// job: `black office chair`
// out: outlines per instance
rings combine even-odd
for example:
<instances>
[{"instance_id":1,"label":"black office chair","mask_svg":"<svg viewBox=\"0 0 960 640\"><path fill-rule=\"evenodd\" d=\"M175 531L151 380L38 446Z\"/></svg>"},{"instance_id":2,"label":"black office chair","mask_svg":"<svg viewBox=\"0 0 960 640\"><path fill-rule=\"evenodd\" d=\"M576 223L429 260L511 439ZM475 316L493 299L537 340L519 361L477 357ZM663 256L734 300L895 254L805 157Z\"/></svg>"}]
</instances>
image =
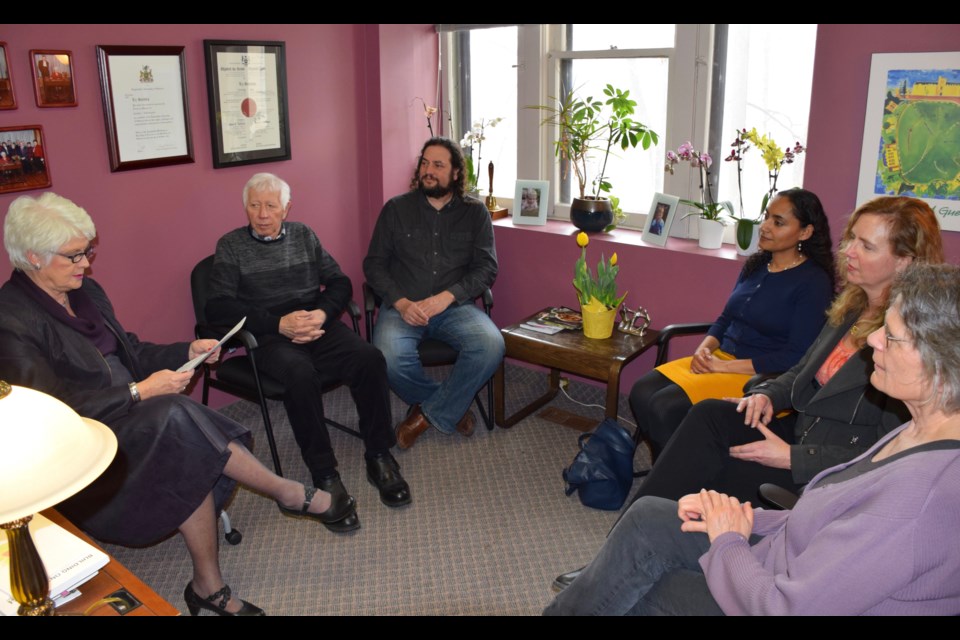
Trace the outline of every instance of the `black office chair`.
<instances>
[{"instance_id":1,"label":"black office chair","mask_svg":"<svg viewBox=\"0 0 960 640\"><path fill-rule=\"evenodd\" d=\"M283 382L259 371L256 362L257 339L249 332L241 329L225 346L231 351L242 346L245 354L224 358L212 367L204 363L203 372L202 403L207 405L209 388L214 388L259 404L275 470L278 476L283 474L266 400L282 400L286 389ZM191 273L191 287L196 320L196 334L198 338L222 337L230 328L212 327L206 323L205 308L209 294L208 289L209 277L215 257L211 255L199 262ZM348 306L353 329L359 335L360 309L352 299ZM324 416L325 424L360 438L360 433ZM328 392L340 386L339 381L324 385L323 392Z\"/></svg>"},{"instance_id":2,"label":"black office chair","mask_svg":"<svg viewBox=\"0 0 960 640\"><path fill-rule=\"evenodd\" d=\"M426 339L421 342L418 348L421 364L425 367L451 365L455 363L459 353L449 345L441 341L433 339ZM365 281L363 285L365 328L368 342L372 342L372 337L376 314L382 302L380 298ZM485 386L487 390L487 410L480 401L479 390L474 399L483 421L488 430L493 430L493 387L492 379L486 382ZM480 295L485 313L489 316L493 305L492 291L488 288Z\"/></svg>"}]
</instances>

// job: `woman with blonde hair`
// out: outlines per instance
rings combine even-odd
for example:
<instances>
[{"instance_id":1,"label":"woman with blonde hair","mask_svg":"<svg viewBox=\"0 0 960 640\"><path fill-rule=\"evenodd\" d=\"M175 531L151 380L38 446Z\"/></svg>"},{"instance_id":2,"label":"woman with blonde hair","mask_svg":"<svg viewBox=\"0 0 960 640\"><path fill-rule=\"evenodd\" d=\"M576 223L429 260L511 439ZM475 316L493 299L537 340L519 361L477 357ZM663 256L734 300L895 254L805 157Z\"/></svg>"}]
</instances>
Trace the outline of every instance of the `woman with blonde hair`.
<instances>
[{"instance_id":1,"label":"woman with blonde hair","mask_svg":"<svg viewBox=\"0 0 960 640\"><path fill-rule=\"evenodd\" d=\"M866 340L875 366L869 382L880 392L904 404L910 419L855 458L816 474L792 510L768 512L720 492L703 489L674 502L649 495L632 505L584 573L545 610L552 615L957 615L960 611L960 556L955 549L960 516L960 267L915 262L896 278L890 306ZM855 225L855 242L869 239L864 227ZM865 269L867 263L861 259L853 269Z\"/></svg>"},{"instance_id":2,"label":"woman with blonde hair","mask_svg":"<svg viewBox=\"0 0 960 640\"><path fill-rule=\"evenodd\" d=\"M897 275L913 263L941 263L944 257L937 217L924 201L906 197L880 197L863 204L852 215L844 230L838 254L838 277L842 290L828 312L828 323L798 364L781 376L754 387L748 397L700 401L689 412L632 498L632 502L649 495L676 500L707 487L745 502L755 500L760 484L772 483L797 491L823 470L856 457L909 417L903 404L870 385L873 350L865 338L882 324L892 285ZM580 574L579 570L559 575L553 586L563 590Z\"/></svg>"}]
</instances>

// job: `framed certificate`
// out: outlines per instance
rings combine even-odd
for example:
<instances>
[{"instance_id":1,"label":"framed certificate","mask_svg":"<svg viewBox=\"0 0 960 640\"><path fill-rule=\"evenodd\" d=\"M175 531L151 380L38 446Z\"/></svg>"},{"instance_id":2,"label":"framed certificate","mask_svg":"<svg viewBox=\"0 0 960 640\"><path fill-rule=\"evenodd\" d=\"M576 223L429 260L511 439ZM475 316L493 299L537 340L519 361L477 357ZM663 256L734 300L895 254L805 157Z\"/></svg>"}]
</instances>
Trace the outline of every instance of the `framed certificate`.
<instances>
[{"instance_id":1,"label":"framed certificate","mask_svg":"<svg viewBox=\"0 0 960 640\"><path fill-rule=\"evenodd\" d=\"M97 51L111 172L194 162L187 96L184 47L170 46L112 46L98 45Z\"/></svg>"},{"instance_id":2,"label":"framed certificate","mask_svg":"<svg viewBox=\"0 0 960 640\"><path fill-rule=\"evenodd\" d=\"M278 42L204 40L212 141L213 163L216 168L291 159L291 154L286 75L285 70L285 43Z\"/></svg>"}]
</instances>

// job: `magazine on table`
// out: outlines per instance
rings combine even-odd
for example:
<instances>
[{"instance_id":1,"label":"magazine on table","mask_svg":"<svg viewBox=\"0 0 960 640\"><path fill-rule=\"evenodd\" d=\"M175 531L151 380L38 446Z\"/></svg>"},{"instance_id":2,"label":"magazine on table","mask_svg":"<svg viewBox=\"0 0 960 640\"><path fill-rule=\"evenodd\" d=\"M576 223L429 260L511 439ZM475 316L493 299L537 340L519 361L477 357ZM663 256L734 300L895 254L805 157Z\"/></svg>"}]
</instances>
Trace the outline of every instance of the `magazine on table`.
<instances>
[{"instance_id":1,"label":"magazine on table","mask_svg":"<svg viewBox=\"0 0 960 640\"><path fill-rule=\"evenodd\" d=\"M571 330L581 330L583 325L583 320L580 312L564 306L553 307L541 313L536 317L535 322L551 326L555 326Z\"/></svg>"}]
</instances>

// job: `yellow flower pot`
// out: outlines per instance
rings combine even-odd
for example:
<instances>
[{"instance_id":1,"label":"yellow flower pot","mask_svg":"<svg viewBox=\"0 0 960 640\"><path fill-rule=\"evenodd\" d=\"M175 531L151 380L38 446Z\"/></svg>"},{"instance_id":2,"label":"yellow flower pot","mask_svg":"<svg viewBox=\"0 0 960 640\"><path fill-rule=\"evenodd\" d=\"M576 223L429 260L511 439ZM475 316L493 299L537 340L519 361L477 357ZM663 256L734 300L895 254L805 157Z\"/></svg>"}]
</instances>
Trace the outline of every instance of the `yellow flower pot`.
<instances>
[{"instance_id":1,"label":"yellow flower pot","mask_svg":"<svg viewBox=\"0 0 960 640\"><path fill-rule=\"evenodd\" d=\"M604 309L601 311L591 310L586 306L581 306L581 313L583 320L583 332L585 337L595 339L604 339L609 338L612 334L616 316L617 309Z\"/></svg>"}]
</instances>

